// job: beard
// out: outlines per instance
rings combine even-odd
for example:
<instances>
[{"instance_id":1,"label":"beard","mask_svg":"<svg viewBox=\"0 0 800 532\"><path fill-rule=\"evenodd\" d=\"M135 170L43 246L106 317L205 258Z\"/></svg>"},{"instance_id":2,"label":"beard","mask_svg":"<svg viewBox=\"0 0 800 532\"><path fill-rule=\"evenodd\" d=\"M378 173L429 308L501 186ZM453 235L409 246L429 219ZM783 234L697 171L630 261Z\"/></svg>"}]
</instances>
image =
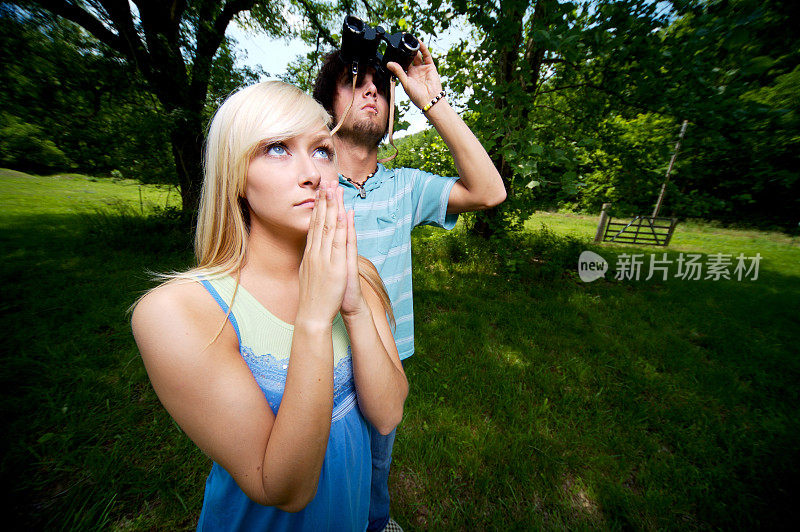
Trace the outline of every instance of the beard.
<instances>
[{"instance_id":1,"label":"beard","mask_svg":"<svg viewBox=\"0 0 800 532\"><path fill-rule=\"evenodd\" d=\"M388 124L384 127L368 119L363 119L347 126L343 125L336 134L355 144L372 147L378 146L388 130Z\"/></svg>"}]
</instances>

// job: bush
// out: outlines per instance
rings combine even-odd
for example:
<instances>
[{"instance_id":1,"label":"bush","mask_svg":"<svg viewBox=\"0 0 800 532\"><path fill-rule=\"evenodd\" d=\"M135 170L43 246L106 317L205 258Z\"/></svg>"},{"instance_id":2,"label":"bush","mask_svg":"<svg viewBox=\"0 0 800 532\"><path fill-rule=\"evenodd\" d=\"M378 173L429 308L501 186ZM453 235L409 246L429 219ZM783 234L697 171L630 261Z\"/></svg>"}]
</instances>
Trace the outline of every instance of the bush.
<instances>
[{"instance_id":1,"label":"bush","mask_svg":"<svg viewBox=\"0 0 800 532\"><path fill-rule=\"evenodd\" d=\"M440 261L450 267L454 265L463 265L472 272L484 272L502 276L510 280L523 283L538 280L550 280L574 275L581 252L590 247L590 244L575 237L558 235L543 225L538 230L509 232L486 240L459 229L445 233L429 229L415 229L414 257L418 264L429 266Z\"/></svg>"},{"instance_id":2,"label":"bush","mask_svg":"<svg viewBox=\"0 0 800 532\"><path fill-rule=\"evenodd\" d=\"M546 279L554 279L574 274L580 253L587 248L588 244L573 236L559 235L555 233L542 224L539 230L510 233L496 239L496 246L501 266L505 275L518 281L526 281Z\"/></svg>"},{"instance_id":3,"label":"bush","mask_svg":"<svg viewBox=\"0 0 800 532\"><path fill-rule=\"evenodd\" d=\"M23 122L17 117L4 113L0 119L0 166L38 173L44 173L49 171L65 169L70 166L70 162L64 153L50 140L44 139L42 128L35 125Z\"/></svg>"}]
</instances>

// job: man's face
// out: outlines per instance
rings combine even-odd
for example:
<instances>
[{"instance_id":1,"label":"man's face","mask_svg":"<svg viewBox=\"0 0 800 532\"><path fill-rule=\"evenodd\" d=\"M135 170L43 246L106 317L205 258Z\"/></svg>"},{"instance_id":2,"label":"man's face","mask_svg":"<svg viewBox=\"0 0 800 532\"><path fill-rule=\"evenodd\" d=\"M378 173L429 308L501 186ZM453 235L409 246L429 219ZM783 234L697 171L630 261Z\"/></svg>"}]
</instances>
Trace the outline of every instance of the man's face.
<instances>
[{"instance_id":1,"label":"man's face","mask_svg":"<svg viewBox=\"0 0 800 532\"><path fill-rule=\"evenodd\" d=\"M333 107L335 118L337 122L341 119L352 99L353 103L350 111L338 134L360 144L367 145L371 147L376 146L387 130L389 105L386 99L378 90L374 77L373 71L369 70L363 77L355 89L355 95L353 99L352 76L346 76L338 85L334 96Z\"/></svg>"}]
</instances>

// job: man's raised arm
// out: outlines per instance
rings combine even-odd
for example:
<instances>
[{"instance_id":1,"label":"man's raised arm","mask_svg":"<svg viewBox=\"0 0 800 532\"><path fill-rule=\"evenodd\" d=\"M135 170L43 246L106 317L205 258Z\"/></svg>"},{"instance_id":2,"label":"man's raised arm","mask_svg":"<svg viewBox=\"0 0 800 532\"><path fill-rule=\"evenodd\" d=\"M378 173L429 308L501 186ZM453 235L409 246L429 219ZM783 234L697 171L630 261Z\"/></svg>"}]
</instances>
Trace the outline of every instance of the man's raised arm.
<instances>
[{"instance_id":1,"label":"man's raised arm","mask_svg":"<svg viewBox=\"0 0 800 532\"><path fill-rule=\"evenodd\" d=\"M395 63L389 63L388 69L397 76L412 102L423 111L447 145L453 157L459 178L451 190L447 210L447 214L452 214L492 208L506 199L506 191L500 175L483 146L460 117L443 97L425 109L442 91L441 81L427 46L420 40L420 51L409 68L407 74Z\"/></svg>"}]
</instances>

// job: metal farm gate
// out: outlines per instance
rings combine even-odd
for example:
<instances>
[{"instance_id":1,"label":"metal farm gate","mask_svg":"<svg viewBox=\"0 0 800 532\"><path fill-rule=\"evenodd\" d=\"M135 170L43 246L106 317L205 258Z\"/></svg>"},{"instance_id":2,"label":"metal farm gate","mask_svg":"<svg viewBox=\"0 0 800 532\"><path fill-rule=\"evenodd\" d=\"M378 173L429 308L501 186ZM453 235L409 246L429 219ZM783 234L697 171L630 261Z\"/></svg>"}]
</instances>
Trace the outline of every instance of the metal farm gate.
<instances>
[{"instance_id":1,"label":"metal farm gate","mask_svg":"<svg viewBox=\"0 0 800 532\"><path fill-rule=\"evenodd\" d=\"M609 216L603 236L602 241L607 242L664 246L668 245L678 220L674 218L636 216L629 222L614 222Z\"/></svg>"}]
</instances>

